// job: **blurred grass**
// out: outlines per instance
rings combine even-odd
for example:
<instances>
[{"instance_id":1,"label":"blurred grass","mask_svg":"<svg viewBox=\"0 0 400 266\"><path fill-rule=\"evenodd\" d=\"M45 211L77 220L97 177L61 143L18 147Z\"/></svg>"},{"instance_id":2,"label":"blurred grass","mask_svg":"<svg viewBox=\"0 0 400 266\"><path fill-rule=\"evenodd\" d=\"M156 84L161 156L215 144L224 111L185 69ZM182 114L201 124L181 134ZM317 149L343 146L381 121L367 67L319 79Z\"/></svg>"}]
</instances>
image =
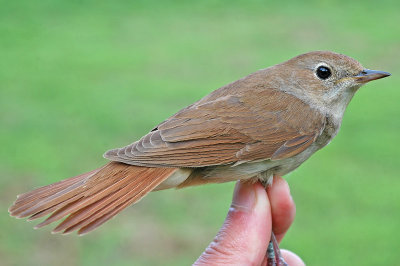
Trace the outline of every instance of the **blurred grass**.
<instances>
[{"instance_id":1,"label":"blurred grass","mask_svg":"<svg viewBox=\"0 0 400 266\"><path fill-rule=\"evenodd\" d=\"M400 51L400 4L396 1L322 1L265 3L261 1L109 1L1 1L0 18L0 190L0 257L3 265L186 265L193 262L213 237L223 221L230 203L233 184L226 184L155 193L106 224L101 229L84 237L49 235L49 229L34 231L31 224L10 218L6 211L17 193L95 168L104 163L101 155L105 150L127 144L140 137L165 118L220 86L253 72L311 50L331 50L349 55L359 60L368 68L389 71L392 77L369 84L360 90L348 108L339 136L327 147L314 156L288 178L297 207L297 218L281 246L297 252L309 265L395 265L400 261L398 223L400 219L399 180L400 85L398 56Z\"/></svg>"}]
</instances>

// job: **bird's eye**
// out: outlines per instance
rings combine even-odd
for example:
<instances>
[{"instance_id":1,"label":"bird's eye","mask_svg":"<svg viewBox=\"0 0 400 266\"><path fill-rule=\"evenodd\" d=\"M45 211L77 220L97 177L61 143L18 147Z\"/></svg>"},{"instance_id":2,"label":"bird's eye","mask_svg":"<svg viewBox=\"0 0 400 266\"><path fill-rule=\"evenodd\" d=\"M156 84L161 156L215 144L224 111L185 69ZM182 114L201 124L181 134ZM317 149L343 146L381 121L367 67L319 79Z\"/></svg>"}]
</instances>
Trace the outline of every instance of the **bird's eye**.
<instances>
[{"instance_id":1,"label":"bird's eye","mask_svg":"<svg viewBox=\"0 0 400 266\"><path fill-rule=\"evenodd\" d=\"M324 66L321 66L317 68L316 73L316 74L319 78L324 80L330 77L331 75L331 71L328 67Z\"/></svg>"}]
</instances>

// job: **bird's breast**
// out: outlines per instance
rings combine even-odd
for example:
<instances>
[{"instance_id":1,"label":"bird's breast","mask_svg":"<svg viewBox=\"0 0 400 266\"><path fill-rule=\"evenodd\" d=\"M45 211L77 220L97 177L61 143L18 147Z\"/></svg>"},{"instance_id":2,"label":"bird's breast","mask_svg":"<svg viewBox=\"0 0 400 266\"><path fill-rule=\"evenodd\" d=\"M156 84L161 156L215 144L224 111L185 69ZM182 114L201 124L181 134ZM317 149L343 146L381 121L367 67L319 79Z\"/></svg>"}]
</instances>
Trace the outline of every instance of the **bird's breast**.
<instances>
[{"instance_id":1,"label":"bird's breast","mask_svg":"<svg viewBox=\"0 0 400 266\"><path fill-rule=\"evenodd\" d=\"M325 126L322 132L315 142L318 145L319 149L327 145L337 134L340 128L342 119L341 117L336 117L332 115L328 114L326 117L325 122Z\"/></svg>"}]
</instances>

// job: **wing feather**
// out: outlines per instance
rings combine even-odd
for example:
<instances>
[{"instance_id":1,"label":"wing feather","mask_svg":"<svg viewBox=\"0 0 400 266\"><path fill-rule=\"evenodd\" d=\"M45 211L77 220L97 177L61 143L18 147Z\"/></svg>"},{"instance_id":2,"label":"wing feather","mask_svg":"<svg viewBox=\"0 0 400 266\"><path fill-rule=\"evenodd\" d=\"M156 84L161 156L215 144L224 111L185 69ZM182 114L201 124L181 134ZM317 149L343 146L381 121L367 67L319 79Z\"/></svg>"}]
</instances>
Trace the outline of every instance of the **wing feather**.
<instances>
[{"instance_id":1,"label":"wing feather","mask_svg":"<svg viewBox=\"0 0 400 266\"><path fill-rule=\"evenodd\" d=\"M262 88L264 89L250 89L245 92L232 91L225 89L225 93L216 91L198 102L182 110L159 125L138 141L122 148L108 151L104 156L108 159L134 165L145 166L174 167L200 167L225 164L232 164L242 161L253 161L267 159L277 160L289 157L302 152L313 143L323 130L325 123L325 117L317 110L313 109L307 104L295 97L282 91Z\"/></svg>"}]
</instances>

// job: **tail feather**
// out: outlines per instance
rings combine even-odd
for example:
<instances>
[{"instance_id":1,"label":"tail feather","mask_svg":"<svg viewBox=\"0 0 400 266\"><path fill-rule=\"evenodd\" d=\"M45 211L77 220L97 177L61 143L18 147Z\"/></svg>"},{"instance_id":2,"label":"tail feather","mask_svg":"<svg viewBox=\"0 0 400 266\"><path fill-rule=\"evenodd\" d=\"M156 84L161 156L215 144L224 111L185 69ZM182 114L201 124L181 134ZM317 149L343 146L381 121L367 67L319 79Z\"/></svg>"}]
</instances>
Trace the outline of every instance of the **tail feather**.
<instances>
[{"instance_id":1,"label":"tail feather","mask_svg":"<svg viewBox=\"0 0 400 266\"><path fill-rule=\"evenodd\" d=\"M80 200L81 198L78 197L78 199L72 198L71 199L61 203L55 205L49 208L36 213L30 216L27 220L30 221L34 220L55 212L59 210L60 209L64 208L69 205L75 202ZM35 226L36 230L37 229L41 227ZM60 219L62 218L61 216Z\"/></svg>"},{"instance_id":2,"label":"tail feather","mask_svg":"<svg viewBox=\"0 0 400 266\"><path fill-rule=\"evenodd\" d=\"M75 230L77 227L81 228L78 233L83 234L88 232L94 229L102 224L117 214L132 203L136 202L149 192L155 188L159 183L154 180L149 180L150 184L143 182L136 184L132 184L133 188L130 186L125 189L127 191L120 190L122 191L118 191L118 196L112 198L118 198L110 202L103 202L100 204L93 204L90 208L86 210L82 210L78 217L72 217L69 221L69 217L55 229L57 231L65 229L65 233ZM85 217L85 213L93 211L96 212L89 217ZM151 175L148 175L148 178L151 178Z\"/></svg>"},{"instance_id":3,"label":"tail feather","mask_svg":"<svg viewBox=\"0 0 400 266\"><path fill-rule=\"evenodd\" d=\"M85 234L93 230L107 221L120 212L125 208L134 202L138 200L139 196L140 198L142 197L149 192L151 191L147 190L146 191L142 191L142 193L141 194L131 198L119 205L115 208L110 210L109 212L97 219L92 222L88 223L86 221L85 225L86 224L85 226L81 226L81 228L78 232L80 235Z\"/></svg>"},{"instance_id":4,"label":"tail feather","mask_svg":"<svg viewBox=\"0 0 400 266\"><path fill-rule=\"evenodd\" d=\"M33 220L51 213L49 217L34 228L39 228L61 219L68 215L53 231L67 233L78 230L78 234L84 234L96 228L117 214L129 205L137 202L144 196L151 191L175 172L178 168L153 168L133 166L115 162L111 162L103 167L84 174L43 187L21 195L17 199L13 206L10 207L9 211L11 215L20 218L31 216L27 220Z\"/></svg>"},{"instance_id":5,"label":"tail feather","mask_svg":"<svg viewBox=\"0 0 400 266\"><path fill-rule=\"evenodd\" d=\"M23 194L17 196L17 199L13 205L9 209L10 214L19 218L24 218L20 214L29 208L37 204L44 199L48 198L49 196L54 195L70 187L88 177L100 169L96 169L96 170L67 179L58 182L53 184L38 188L30 192Z\"/></svg>"},{"instance_id":6,"label":"tail feather","mask_svg":"<svg viewBox=\"0 0 400 266\"><path fill-rule=\"evenodd\" d=\"M141 180L135 180L126 186L120 187L115 191L111 193L104 196L100 195L94 195L90 197L85 201L75 206L70 206L72 209L74 214L70 216L60 224L54 230L55 232L63 230L73 225L82 221L86 218L93 218L98 215L98 211L109 206L116 201L123 200L124 197L128 197L130 193L139 193L135 189L136 181L143 181ZM87 213L92 213L91 217L87 217ZM103 191L98 194L100 194L105 191Z\"/></svg>"},{"instance_id":7,"label":"tail feather","mask_svg":"<svg viewBox=\"0 0 400 266\"><path fill-rule=\"evenodd\" d=\"M23 204L27 202L31 202L40 198L42 198L55 193L66 188L72 184L77 182L84 178L89 176L98 171L99 171L100 168L99 168L83 174L70 178L60 181L56 183L41 187L29 192L22 194L18 195L15 203L11 208L10 206L10 211L14 208L18 207L19 204Z\"/></svg>"},{"instance_id":8,"label":"tail feather","mask_svg":"<svg viewBox=\"0 0 400 266\"><path fill-rule=\"evenodd\" d=\"M96 202L100 202L99 198L103 200L111 196L114 191L119 189L125 185L124 182L126 183L130 181L128 177L124 177L124 178L116 182L110 186L99 192L88 197L85 197L85 199L73 201L69 204L65 205L61 208L57 208L55 212L44 221L36 226L34 228L39 228L62 218L68 214L76 212L76 211Z\"/></svg>"},{"instance_id":9,"label":"tail feather","mask_svg":"<svg viewBox=\"0 0 400 266\"><path fill-rule=\"evenodd\" d=\"M82 180L74 184L69 187L54 194L44 198L37 202L33 202L21 207L15 211L12 215L16 214L17 218L22 218L34 215L34 214L42 211L52 207L56 205L63 205L77 198L81 192L83 188L84 180Z\"/></svg>"}]
</instances>

